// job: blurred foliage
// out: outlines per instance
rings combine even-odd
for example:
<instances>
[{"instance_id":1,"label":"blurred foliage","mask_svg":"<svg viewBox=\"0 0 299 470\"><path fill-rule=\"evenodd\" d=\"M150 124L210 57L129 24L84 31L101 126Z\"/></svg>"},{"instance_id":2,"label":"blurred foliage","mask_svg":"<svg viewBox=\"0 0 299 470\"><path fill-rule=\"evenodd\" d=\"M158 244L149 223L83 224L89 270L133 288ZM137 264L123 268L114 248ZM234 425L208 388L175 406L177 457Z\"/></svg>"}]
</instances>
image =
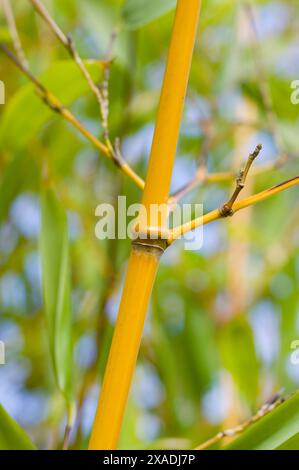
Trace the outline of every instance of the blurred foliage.
<instances>
[{"instance_id":1,"label":"blurred foliage","mask_svg":"<svg viewBox=\"0 0 299 470\"><path fill-rule=\"evenodd\" d=\"M94 235L96 206L104 201L117 205L117 195L128 195L127 205L140 200L140 192L68 124L44 106L24 76L1 54L0 77L6 88L6 104L0 108L0 337L6 346L6 364L0 367L0 402L11 416L19 422L39 448L59 448L62 444L66 420L66 407L56 384L69 398L71 381L77 416L71 437L71 448L86 448L117 311L130 244L128 240L98 241ZM133 387L122 433L120 448L192 448L219 431L236 425L251 416L269 397L282 388L289 393L299 386L299 366L291 363L291 344L299 336L299 238L298 191L293 189L230 219L205 227L203 248L196 252L187 252L179 241L163 256L146 325ZM274 161L280 150L271 128L261 90L262 79L256 65L257 49L243 1L204 1L172 186L174 192L193 177L200 157L206 159L209 172L225 171L238 168L259 141L264 149L257 166ZM61 28L72 36L83 58L92 60L88 67L95 80L102 81L102 64L111 43L111 33L116 32L109 88L111 137L120 137L125 157L141 176L145 175L173 17L173 1L113 0L46 0L46 4ZM283 167L260 174L250 180L248 191L254 193L298 174L298 140L299 108L291 103L291 82L299 77L298 34L299 5L297 1L257 0L253 3L261 44L261 53L284 150L294 156ZM96 135L101 135L98 105L80 74L46 24L35 15L29 2L12 1L20 35L32 72L71 109L84 125ZM298 396L290 405L292 421L282 405L265 419L265 427L257 432L249 430L235 442L235 448L250 446L256 448L287 446L298 449ZM185 202L203 202L205 211L219 207L231 191L231 183L202 184L185 198ZM5 21L1 12L0 37L12 49ZM13 423L11 427L22 447L27 440ZM44 303L42 299L41 264L43 268ZM285 426L271 436L282 419ZM0 447L11 446L3 440L0 429ZM69 355L73 346L74 366ZM49 180L54 192L47 190Z\"/></svg>"},{"instance_id":2,"label":"blurred foliage","mask_svg":"<svg viewBox=\"0 0 299 470\"><path fill-rule=\"evenodd\" d=\"M71 325L71 293L70 278L69 245L67 222L66 215L57 200L55 195L51 189L45 189L41 195L41 219L40 252L43 277L44 303L48 322L47 327L52 358L56 379L59 388L65 397L69 407L71 407L73 396L72 384L73 380L73 370L72 357L73 355L71 334L72 330Z\"/></svg>"}]
</instances>

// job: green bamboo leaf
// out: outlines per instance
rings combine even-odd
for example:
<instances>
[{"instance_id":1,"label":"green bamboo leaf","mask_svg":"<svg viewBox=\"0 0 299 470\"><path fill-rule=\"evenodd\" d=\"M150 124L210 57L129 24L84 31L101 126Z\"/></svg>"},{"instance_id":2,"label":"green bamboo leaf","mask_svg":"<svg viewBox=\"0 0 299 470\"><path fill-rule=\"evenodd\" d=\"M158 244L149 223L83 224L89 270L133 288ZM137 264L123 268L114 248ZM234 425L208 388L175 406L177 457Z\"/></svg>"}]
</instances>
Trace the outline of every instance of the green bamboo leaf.
<instances>
[{"instance_id":1,"label":"green bamboo leaf","mask_svg":"<svg viewBox=\"0 0 299 470\"><path fill-rule=\"evenodd\" d=\"M286 446L288 447L298 449L299 445L298 437L299 433L299 393L296 394L270 413L264 417L258 422L250 427L238 438L226 447L225 449L236 450L272 450Z\"/></svg>"},{"instance_id":2,"label":"green bamboo leaf","mask_svg":"<svg viewBox=\"0 0 299 470\"><path fill-rule=\"evenodd\" d=\"M30 83L23 86L5 106L3 117L0 126L0 144L4 147L14 150L24 148L36 135L42 128L54 115L54 114L41 100L37 95L33 85ZM43 85L56 96L64 105L68 106L77 99L89 91L88 85L82 74L75 63L70 60L54 62L45 73L41 75L40 80ZM88 62L86 65L93 79L99 81L102 73L102 67L100 62ZM30 117L28 120L28 111L30 108Z\"/></svg>"},{"instance_id":3,"label":"green bamboo leaf","mask_svg":"<svg viewBox=\"0 0 299 470\"><path fill-rule=\"evenodd\" d=\"M40 245L44 302L48 323L48 327L50 346L55 375L58 387L64 395L69 405L72 400L73 381L72 370L71 308L71 289L69 255L69 245L67 223L66 215L55 195L51 189L47 189L43 191L41 201L41 222Z\"/></svg>"},{"instance_id":4,"label":"green bamboo leaf","mask_svg":"<svg viewBox=\"0 0 299 470\"><path fill-rule=\"evenodd\" d=\"M193 386L196 391L196 394L203 393L208 389L216 375L215 371L218 369L217 345L212 323L210 319L205 313L198 310L198 309L190 309L186 316L185 325L185 346L188 356L188 362L190 365L190 372L192 376L194 385Z\"/></svg>"},{"instance_id":5,"label":"green bamboo leaf","mask_svg":"<svg viewBox=\"0 0 299 470\"><path fill-rule=\"evenodd\" d=\"M4 170L3 175L0 181L0 221L2 221L7 215L11 202L20 191L23 185L25 176L28 172L28 159L21 154L18 154L8 163Z\"/></svg>"},{"instance_id":6,"label":"green bamboo leaf","mask_svg":"<svg viewBox=\"0 0 299 470\"><path fill-rule=\"evenodd\" d=\"M292 437L285 442L283 444L276 448L276 450L299 450L299 433L298 433Z\"/></svg>"},{"instance_id":7,"label":"green bamboo leaf","mask_svg":"<svg viewBox=\"0 0 299 470\"><path fill-rule=\"evenodd\" d=\"M123 17L126 27L130 29L136 29L147 24L170 11L175 8L176 4L176 0L126 0L123 10Z\"/></svg>"},{"instance_id":8,"label":"green bamboo leaf","mask_svg":"<svg viewBox=\"0 0 299 470\"><path fill-rule=\"evenodd\" d=\"M6 411L0 403L0 450L35 450L36 448L31 441L29 437L16 421L10 417L10 416Z\"/></svg>"},{"instance_id":9,"label":"green bamboo leaf","mask_svg":"<svg viewBox=\"0 0 299 470\"><path fill-rule=\"evenodd\" d=\"M256 354L254 342L253 333L250 326L245 318L241 316L233 320L222 330L219 338L221 354L223 365L231 374L242 395L253 405L255 405L259 384L259 362Z\"/></svg>"}]
</instances>

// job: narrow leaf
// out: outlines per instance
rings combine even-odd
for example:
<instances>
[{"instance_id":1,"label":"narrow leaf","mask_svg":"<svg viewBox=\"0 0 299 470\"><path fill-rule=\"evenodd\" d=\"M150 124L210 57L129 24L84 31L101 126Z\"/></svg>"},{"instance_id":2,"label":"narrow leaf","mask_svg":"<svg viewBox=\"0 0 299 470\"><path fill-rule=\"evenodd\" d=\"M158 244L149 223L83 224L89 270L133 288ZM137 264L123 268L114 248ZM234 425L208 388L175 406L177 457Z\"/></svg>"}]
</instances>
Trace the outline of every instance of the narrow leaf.
<instances>
[{"instance_id":1,"label":"narrow leaf","mask_svg":"<svg viewBox=\"0 0 299 470\"><path fill-rule=\"evenodd\" d=\"M299 393L298 393L264 417L260 421L253 425L238 438L225 448L227 449L236 450L273 450L285 445L298 446L299 420Z\"/></svg>"},{"instance_id":2,"label":"narrow leaf","mask_svg":"<svg viewBox=\"0 0 299 470\"><path fill-rule=\"evenodd\" d=\"M275 449L278 450L299 450L299 433L298 433L289 439L281 445Z\"/></svg>"},{"instance_id":3,"label":"narrow leaf","mask_svg":"<svg viewBox=\"0 0 299 470\"><path fill-rule=\"evenodd\" d=\"M19 425L6 411L0 403L0 450L34 450L36 449L34 445L31 441L29 437L23 429Z\"/></svg>"},{"instance_id":4,"label":"narrow leaf","mask_svg":"<svg viewBox=\"0 0 299 470\"><path fill-rule=\"evenodd\" d=\"M25 156L21 154L17 154L6 166L3 172L0 182L0 221L2 221L7 215L10 205L12 201L21 190L24 182L25 177L28 173L28 160Z\"/></svg>"},{"instance_id":5,"label":"narrow leaf","mask_svg":"<svg viewBox=\"0 0 299 470\"><path fill-rule=\"evenodd\" d=\"M41 209L42 216L41 221L40 246L41 253L43 290L45 307L48 323L49 340L56 379L58 387L64 395L69 404L72 399L72 351L71 328L71 290L69 256L69 245L66 215L55 195L51 189L47 189L42 192Z\"/></svg>"},{"instance_id":6,"label":"narrow leaf","mask_svg":"<svg viewBox=\"0 0 299 470\"><path fill-rule=\"evenodd\" d=\"M241 316L232 321L222 330L219 338L223 365L231 374L242 395L254 406L258 390L259 370L259 362L256 354L253 335L251 328L246 319Z\"/></svg>"}]
</instances>

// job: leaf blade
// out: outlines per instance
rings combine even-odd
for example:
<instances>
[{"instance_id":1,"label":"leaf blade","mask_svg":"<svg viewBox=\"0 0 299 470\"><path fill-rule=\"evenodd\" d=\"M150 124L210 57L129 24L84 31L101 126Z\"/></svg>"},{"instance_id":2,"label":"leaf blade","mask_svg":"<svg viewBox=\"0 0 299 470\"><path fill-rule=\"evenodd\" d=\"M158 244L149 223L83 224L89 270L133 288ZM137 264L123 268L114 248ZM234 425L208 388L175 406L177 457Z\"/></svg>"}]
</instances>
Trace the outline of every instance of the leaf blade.
<instances>
[{"instance_id":1,"label":"leaf blade","mask_svg":"<svg viewBox=\"0 0 299 470\"><path fill-rule=\"evenodd\" d=\"M66 215L52 189L47 189L42 191L41 206L41 222L40 247L42 267L43 293L49 333L50 348L55 375L58 387L65 397L68 403L71 403L73 387L72 364L71 315L71 288L69 254L69 245Z\"/></svg>"},{"instance_id":2,"label":"leaf blade","mask_svg":"<svg viewBox=\"0 0 299 470\"><path fill-rule=\"evenodd\" d=\"M36 448L26 433L13 418L9 415L0 403L0 450L35 450Z\"/></svg>"},{"instance_id":3,"label":"leaf blade","mask_svg":"<svg viewBox=\"0 0 299 470\"><path fill-rule=\"evenodd\" d=\"M284 403L264 417L258 422L250 427L244 433L225 448L229 450L273 450L281 446L295 437L299 432L299 393L297 392L294 396L290 398Z\"/></svg>"}]
</instances>

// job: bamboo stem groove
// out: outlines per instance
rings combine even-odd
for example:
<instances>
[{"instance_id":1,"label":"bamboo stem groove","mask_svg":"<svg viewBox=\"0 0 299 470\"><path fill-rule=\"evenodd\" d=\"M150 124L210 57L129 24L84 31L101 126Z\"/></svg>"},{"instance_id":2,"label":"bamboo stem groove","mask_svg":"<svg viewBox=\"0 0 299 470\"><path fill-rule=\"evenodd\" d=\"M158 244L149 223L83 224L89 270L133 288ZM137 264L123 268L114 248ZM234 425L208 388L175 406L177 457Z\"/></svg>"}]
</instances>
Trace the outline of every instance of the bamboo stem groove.
<instances>
[{"instance_id":1,"label":"bamboo stem groove","mask_svg":"<svg viewBox=\"0 0 299 470\"><path fill-rule=\"evenodd\" d=\"M111 450L117 447L123 417L139 349L143 327L158 266L161 250L143 243L143 245L133 245L131 254L121 303L103 383L101 394L89 445L90 450L104 449ZM149 165L145 188L142 201L148 213L151 204L162 204L168 201L171 177L179 134L181 120L193 51L200 8L202 0L178 0L167 64L164 78ZM163 230L166 226L166 218L162 217L159 224L159 229Z\"/></svg>"}]
</instances>

